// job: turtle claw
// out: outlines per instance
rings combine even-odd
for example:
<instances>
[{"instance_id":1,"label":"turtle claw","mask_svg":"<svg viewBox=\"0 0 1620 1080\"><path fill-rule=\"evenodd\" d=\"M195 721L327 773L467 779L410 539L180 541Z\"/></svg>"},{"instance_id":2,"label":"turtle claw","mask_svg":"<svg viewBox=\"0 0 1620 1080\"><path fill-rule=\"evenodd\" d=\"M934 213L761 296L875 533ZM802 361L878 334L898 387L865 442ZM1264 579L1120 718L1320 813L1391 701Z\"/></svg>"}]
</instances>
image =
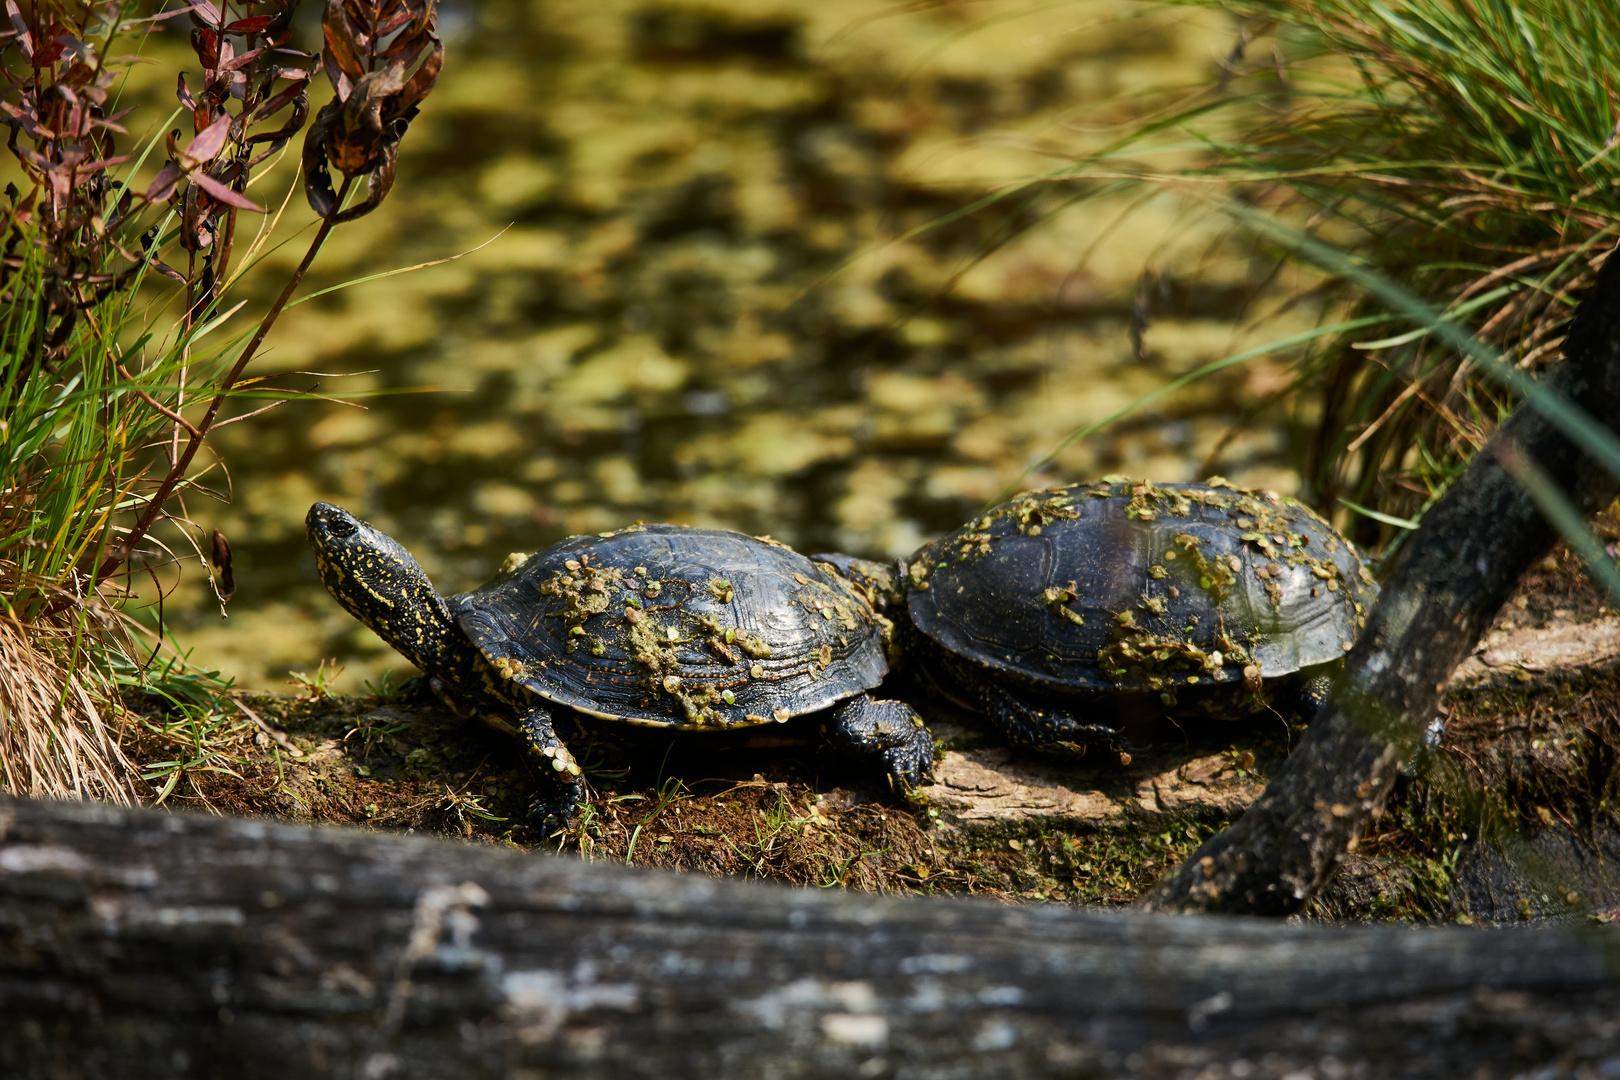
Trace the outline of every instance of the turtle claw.
<instances>
[{"instance_id":1,"label":"turtle claw","mask_svg":"<svg viewBox=\"0 0 1620 1080\"><path fill-rule=\"evenodd\" d=\"M583 778L576 777L554 790L535 797L531 802L528 809L529 824L539 831L543 838L551 838L568 829L576 812L587 796L587 789Z\"/></svg>"},{"instance_id":2,"label":"turtle claw","mask_svg":"<svg viewBox=\"0 0 1620 1080\"><path fill-rule=\"evenodd\" d=\"M918 714L909 706L899 701L887 700L878 701L862 694L835 707L828 729L829 739L838 749L852 756L875 757L880 761L891 783L909 790L931 778L934 759L934 741Z\"/></svg>"}]
</instances>

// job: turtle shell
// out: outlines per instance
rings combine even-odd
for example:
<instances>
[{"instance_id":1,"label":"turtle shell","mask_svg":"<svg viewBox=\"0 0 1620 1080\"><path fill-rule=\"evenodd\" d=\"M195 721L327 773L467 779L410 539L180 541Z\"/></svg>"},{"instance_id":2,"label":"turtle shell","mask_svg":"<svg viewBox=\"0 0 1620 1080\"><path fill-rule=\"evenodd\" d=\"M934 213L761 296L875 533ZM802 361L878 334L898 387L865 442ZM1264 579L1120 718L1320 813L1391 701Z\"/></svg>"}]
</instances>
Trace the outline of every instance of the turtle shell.
<instances>
[{"instance_id":1,"label":"turtle shell","mask_svg":"<svg viewBox=\"0 0 1620 1080\"><path fill-rule=\"evenodd\" d=\"M1351 544L1301 503L1268 492L1240 490L1223 484L1163 484L1106 481L1039 491L1004 503L941 540L926 545L910 563L907 602L912 623L928 638L952 654L1050 687L1071 690L1164 690L1279 676L1335 659L1349 650L1376 595L1371 576Z\"/></svg>"},{"instance_id":2,"label":"turtle shell","mask_svg":"<svg viewBox=\"0 0 1620 1080\"><path fill-rule=\"evenodd\" d=\"M780 543L725 531L666 525L648 525L563 541L504 571L482 588L449 598L450 612L488 660L497 678L511 680L541 697L595 716L654 726L711 728L759 724L813 712L876 686L886 674L887 627L856 587Z\"/></svg>"}]
</instances>

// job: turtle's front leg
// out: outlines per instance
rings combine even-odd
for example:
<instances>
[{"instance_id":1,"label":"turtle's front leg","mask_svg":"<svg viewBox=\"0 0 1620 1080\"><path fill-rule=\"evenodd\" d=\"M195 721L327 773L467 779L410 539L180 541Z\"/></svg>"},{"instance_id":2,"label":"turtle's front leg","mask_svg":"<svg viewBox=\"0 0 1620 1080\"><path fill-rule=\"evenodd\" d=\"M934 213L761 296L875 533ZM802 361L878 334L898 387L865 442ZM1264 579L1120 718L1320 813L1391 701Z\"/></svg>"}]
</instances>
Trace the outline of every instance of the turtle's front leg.
<instances>
[{"instance_id":1,"label":"turtle's front leg","mask_svg":"<svg viewBox=\"0 0 1620 1080\"><path fill-rule=\"evenodd\" d=\"M550 713L545 707L535 706L522 718L521 727L529 749L541 759L548 782L556 785L558 790L538 794L531 803L529 813L532 820L541 830L543 835L550 836L568 825L579 805L586 797L587 787L580 767L554 730Z\"/></svg>"},{"instance_id":2,"label":"turtle's front leg","mask_svg":"<svg viewBox=\"0 0 1620 1080\"><path fill-rule=\"evenodd\" d=\"M1120 764L1129 764L1131 746L1118 731L1105 724L1084 722L1069 713L1041 708L989 680L982 680L977 688L981 706L995 725L1015 744L1049 752L1083 755L1092 750L1103 750L1118 757Z\"/></svg>"},{"instance_id":3,"label":"turtle's front leg","mask_svg":"<svg viewBox=\"0 0 1620 1080\"><path fill-rule=\"evenodd\" d=\"M879 757L892 782L898 780L908 787L916 787L923 779L931 777L934 754L934 741L920 717L909 705L893 700L875 700L864 694L835 706L826 729L829 740L839 749L854 756Z\"/></svg>"}]
</instances>

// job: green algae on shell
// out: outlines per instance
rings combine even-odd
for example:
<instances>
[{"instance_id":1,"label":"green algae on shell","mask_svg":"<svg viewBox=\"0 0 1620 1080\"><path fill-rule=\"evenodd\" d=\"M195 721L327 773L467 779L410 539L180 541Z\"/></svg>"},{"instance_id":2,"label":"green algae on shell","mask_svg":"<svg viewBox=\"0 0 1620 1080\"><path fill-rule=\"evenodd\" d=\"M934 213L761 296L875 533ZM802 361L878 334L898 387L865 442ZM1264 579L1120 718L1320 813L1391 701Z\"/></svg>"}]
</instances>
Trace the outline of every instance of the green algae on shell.
<instances>
[{"instance_id":1,"label":"green algae on shell","mask_svg":"<svg viewBox=\"0 0 1620 1080\"><path fill-rule=\"evenodd\" d=\"M490 659L492 679L520 683L538 695L590 714L655 726L725 727L775 721L819 710L877 685L887 670L888 624L873 611L864 594L830 570L779 544L725 531L654 525L567 540L505 571L484 588L454 599L457 614L470 613L471 634Z\"/></svg>"},{"instance_id":2,"label":"green algae on shell","mask_svg":"<svg viewBox=\"0 0 1620 1080\"><path fill-rule=\"evenodd\" d=\"M1133 690L1174 695L1175 687L1252 684L1343 657L1372 603L1371 576L1352 547L1303 504L1273 494L1219 485L1159 484L1111 477L1100 483L1048 489L1010 500L920 551L909 566L909 611L920 632L948 652L1041 685L1078 690Z\"/></svg>"}]
</instances>

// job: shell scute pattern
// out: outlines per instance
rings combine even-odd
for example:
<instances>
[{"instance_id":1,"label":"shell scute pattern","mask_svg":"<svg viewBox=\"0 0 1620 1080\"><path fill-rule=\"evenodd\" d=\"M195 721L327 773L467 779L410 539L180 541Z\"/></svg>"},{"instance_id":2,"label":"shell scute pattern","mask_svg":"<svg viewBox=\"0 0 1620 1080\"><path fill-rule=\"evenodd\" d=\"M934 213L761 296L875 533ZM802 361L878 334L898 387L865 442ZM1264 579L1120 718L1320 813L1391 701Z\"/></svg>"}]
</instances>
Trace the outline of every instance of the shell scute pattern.
<instances>
[{"instance_id":1,"label":"shell scute pattern","mask_svg":"<svg viewBox=\"0 0 1620 1080\"><path fill-rule=\"evenodd\" d=\"M488 659L495 678L513 681L548 699L592 715L653 726L726 727L765 723L816 711L878 685L886 671L886 629L869 605L847 582L787 548L725 531L654 525L565 541L512 567L478 590L450 598L450 608L458 623Z\"/></svg>"},{"instance_id":2,"label":"shell scute pattern","mask_svg":"<svg viewBox=\"0 0 1620 1080\"><path fill-rule=\"evenodd\" d=\"M1052 488L1007 502L919 552L909 568L908 610L917 629L953 655L1045 685L1075 690L1174 691L1175 687L1252 683L1340 658L1352 643L1375 597L1371 576L1350 544L1303 504L1262 491L1247 491L1224 484L1153 484L1112 478L1093 484Z\"/></svg>"}]
</instances>

